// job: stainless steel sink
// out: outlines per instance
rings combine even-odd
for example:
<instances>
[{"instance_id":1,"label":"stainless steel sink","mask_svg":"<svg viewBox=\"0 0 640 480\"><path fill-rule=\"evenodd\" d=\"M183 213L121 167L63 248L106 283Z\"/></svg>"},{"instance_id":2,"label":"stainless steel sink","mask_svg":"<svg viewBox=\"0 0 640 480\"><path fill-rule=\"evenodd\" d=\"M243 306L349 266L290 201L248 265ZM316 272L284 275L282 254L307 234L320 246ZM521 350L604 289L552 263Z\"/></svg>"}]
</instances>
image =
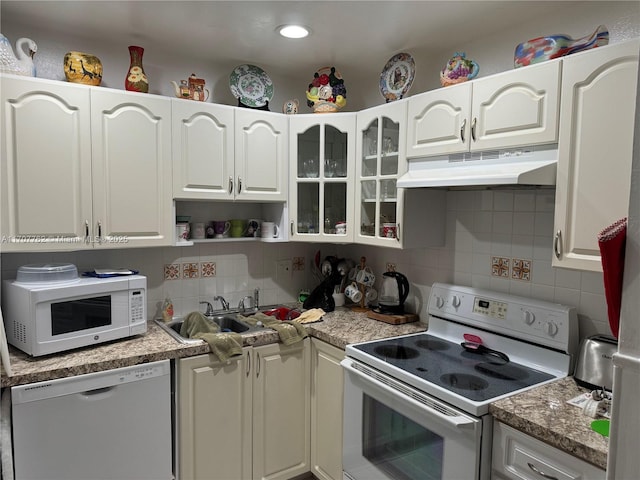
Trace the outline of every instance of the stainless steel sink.
<instances>
[{"instance_id":1,"label":"stainless steel sink","mask_svg":"<svg viewBox=\"0 0 640 480\"><path fill-rule=\"evenodd\" d=\"M264 330L264 326L254 326L236 318L236 313L226 313L207 317L205 317L219 325L221 332L233 332L241 334L250 334L255 332ZM200 343L204 340L184 337L180 333L181 328L184 321L184 317L175 317L172 321L166 323L161 320L155 320L159 326L180 343L189 344L195 344Z\"/></svg>"}]
</instances>

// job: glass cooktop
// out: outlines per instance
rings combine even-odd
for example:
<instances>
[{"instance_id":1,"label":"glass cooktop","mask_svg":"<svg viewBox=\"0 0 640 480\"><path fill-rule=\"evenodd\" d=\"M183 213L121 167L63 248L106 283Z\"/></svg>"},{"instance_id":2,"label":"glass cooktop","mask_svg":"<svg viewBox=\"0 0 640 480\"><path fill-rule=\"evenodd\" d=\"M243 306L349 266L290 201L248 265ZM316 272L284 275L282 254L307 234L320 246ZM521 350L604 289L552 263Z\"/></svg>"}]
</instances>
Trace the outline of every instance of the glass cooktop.
<instances>
[{"instance_id":1,"label":"glass cooktop","mask_svg":"<svg viewBox=\"0 0 640 480\"><path fill-rule=\"evenodd\" d=\"M390 364L423 380L477 402L484 401L553 379L553 375L510 361L506 356L493 352L476 352L467 350L460 344L453 343L428 334L421 334L394 338L352 346L372 357L371 367L381 361Z\"/></svg>"}]
</instances>

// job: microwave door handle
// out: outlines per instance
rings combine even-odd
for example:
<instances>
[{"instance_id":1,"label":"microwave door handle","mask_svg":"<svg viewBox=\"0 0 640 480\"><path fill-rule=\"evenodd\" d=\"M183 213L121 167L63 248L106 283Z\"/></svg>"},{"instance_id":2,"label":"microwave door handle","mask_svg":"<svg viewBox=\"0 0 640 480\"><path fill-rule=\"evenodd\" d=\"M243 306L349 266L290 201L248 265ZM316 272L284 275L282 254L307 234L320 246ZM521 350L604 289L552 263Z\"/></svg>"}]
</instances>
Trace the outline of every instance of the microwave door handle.
<instances>
[{"instance_id":1,"label":"microwave door handle","mask_svg":"<svg viewBox=\"0 0 640 480\"><path fill-rule=\"evenodd\" d=\"M386 384L368 375L359 371L352 366L352 362L348 359L342 362L343 367L353 374L368 382L372 383L377 387L394 396L402 396L403 400L422 410L428 410L430 414L434 415L447 424L457 428L464 428L472 426L477 420L459 414L455 416L446 415L431 407L426 403L421 402ZM417 392L416 393L417 396L423 396L427 399L430 398Z\"/></svg>"}]
</instances>

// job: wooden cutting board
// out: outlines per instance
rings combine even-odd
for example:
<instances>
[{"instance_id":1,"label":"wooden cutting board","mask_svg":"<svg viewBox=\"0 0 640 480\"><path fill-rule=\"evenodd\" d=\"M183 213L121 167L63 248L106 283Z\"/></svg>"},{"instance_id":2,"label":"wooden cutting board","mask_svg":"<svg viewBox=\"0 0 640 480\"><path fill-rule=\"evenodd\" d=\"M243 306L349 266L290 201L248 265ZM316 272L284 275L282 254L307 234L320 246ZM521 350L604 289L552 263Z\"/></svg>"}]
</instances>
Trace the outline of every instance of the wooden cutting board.
<instances>
[{"instance_id":1,"label":"wooden cutting board","mask_svg":"<svg viewBox=\"0 0 640 480\"><path fill-rule=\"evenodd\" d=\"M415 314L410 313L400 314L384 314L376 312L371 310L367 313L367 317L380 321L391 324L403 324L408 323L415 322L419 320L419 316Z\"/></svg>"}]
</instances>

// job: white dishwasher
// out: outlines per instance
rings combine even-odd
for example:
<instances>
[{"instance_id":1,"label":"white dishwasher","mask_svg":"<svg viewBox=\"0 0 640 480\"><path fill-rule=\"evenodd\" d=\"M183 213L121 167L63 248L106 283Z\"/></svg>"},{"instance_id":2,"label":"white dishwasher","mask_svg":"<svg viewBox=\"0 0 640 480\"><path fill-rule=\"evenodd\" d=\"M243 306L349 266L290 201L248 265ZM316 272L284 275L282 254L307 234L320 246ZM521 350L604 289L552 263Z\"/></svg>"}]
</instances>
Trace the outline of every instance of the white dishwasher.
<instances>
[{"instance_id":1,"label":"white dishwasher","mask_svg":"<svg viewBox=\"0 0 640 480\"><path fill-rule=\"evenodd\" d=\"M146 480L172 480L171 380L169 359L146 364L13 387L11 391L15 480Z\"/></svg>"}]
</instances>

